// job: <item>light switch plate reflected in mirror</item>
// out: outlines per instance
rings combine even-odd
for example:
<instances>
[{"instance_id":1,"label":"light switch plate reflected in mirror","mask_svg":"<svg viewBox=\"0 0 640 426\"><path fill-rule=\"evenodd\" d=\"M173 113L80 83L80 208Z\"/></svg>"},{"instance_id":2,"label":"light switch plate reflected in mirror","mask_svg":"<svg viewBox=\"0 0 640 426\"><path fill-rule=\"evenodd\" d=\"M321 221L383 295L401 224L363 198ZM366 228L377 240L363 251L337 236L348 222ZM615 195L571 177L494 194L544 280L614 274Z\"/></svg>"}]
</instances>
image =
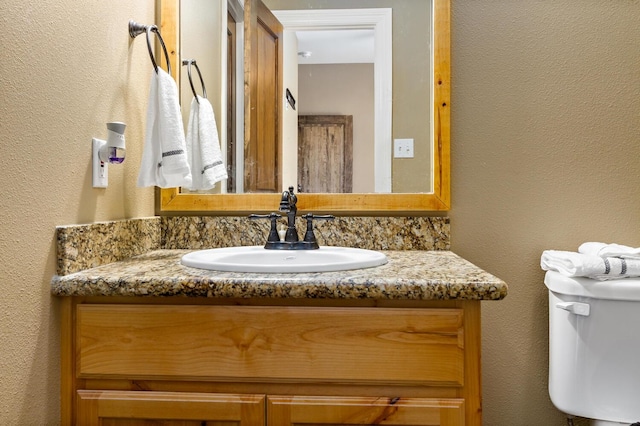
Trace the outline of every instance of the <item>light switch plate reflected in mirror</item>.
<instances>
[{"instance_id":1,"label":"light switch plate reflected in mirror","mask_svg":"<svg viewBox=\"0 0 640 426\"><path fill-rule=\"evenodd\" d=\"M394 158L414 158L414 139L394 139Z\"/></svg>"}]
</instances>

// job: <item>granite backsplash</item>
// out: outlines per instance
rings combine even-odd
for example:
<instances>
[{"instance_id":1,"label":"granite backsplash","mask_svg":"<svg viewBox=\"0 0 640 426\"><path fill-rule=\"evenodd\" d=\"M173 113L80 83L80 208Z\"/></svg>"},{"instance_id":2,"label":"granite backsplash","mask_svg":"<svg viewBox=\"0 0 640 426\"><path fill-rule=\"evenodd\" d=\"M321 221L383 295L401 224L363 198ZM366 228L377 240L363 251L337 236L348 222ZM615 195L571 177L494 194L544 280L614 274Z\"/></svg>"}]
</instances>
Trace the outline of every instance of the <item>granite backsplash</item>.
<instances>
[{"instance_id":1,"label":"granite backsplash","mask_svg":"<svg viewBox=\"0 0 640 426\"><path fill-rule=\"evenodd\" d=\"M239 216L168 216L130 219L82 225L60 226L56 228L57 250L57 275L65 275L124 259L157 249L200 249L244 245L263 245L270 228L267 220L253 220ZM450 223L448 217L337 217L334 221L314 221L316 235L320 245L355 247L377 250L450 250ZM306 221L299 219L297 223L299 235L304 235Z\"/></svg>"}]
</instances>

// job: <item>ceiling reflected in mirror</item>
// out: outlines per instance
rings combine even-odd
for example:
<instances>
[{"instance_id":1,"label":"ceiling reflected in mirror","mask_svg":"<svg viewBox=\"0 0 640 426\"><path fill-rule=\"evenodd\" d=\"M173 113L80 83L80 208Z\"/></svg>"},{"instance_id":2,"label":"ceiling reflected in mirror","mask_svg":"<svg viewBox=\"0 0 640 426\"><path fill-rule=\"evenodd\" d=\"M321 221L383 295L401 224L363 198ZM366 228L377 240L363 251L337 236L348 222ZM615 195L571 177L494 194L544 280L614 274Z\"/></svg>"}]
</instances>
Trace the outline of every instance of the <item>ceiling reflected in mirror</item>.
<instances>
[{"instance_id":1,"label":"ceiling reflected in mirror","mask_svg":"<svg viewBox=\"0 0 640 426\"><path fill-rule=\"evenodd\" d=\"M347 29L345 30L332 30L316 31L312 30L306 31L297 31L296 35L298 42L298 65L317 64L325 64L374 63L375 45L374 31L370 29Z\"/></svg>"}]
</instances>

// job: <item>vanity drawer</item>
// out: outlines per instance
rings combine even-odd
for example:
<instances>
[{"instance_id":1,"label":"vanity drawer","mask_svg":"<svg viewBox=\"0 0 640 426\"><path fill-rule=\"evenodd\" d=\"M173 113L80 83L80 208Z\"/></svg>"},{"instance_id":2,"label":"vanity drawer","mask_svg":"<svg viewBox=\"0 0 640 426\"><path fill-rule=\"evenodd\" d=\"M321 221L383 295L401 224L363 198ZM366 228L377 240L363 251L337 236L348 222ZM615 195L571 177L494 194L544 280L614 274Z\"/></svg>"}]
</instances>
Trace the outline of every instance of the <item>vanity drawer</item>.
<instances>
[{"instance_id":1,"label":"vanity drawer","mask_svg":"<svg viewBox=\"0 0 640 426\"><path fill-rule=\"evenodd\" d=\"M463 386L464 356L463 315L462 309L422 309L225 306L109 305L77 305L76 350L77 371L80 378L102 378L113 377L135 379L164 378L174 380L186 380L266 382L419 384Z\"/></svg>"}]
</instances>

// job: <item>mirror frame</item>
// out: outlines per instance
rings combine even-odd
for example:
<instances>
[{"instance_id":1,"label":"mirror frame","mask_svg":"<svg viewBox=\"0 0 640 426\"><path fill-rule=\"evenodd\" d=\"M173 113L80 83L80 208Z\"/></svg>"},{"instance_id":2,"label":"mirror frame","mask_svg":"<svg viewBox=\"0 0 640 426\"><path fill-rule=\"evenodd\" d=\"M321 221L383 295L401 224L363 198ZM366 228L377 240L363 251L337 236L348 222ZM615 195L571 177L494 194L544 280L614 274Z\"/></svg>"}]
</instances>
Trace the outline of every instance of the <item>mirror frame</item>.
<instances>
[{"instance_id":1,"label":"mirror frame","mask_svg":"<svg viewBox=\"0 0 640 426\"><path fill-rule=\"evenodd\" d=\"M431 121L433 130L433 193L356 193L334 194L303 193L298 200L298 209L302 211L312 211L320 213L357 214L424 214L430 212L448 211L451 207L450 188L450 97L451 90L450 36L450 0L433 0L433 84L432 88L433 104ZM179 188L156 188L156 204L155 209L157 215L226 215L268 212L278 208L281 193L212 194L190 193L181 193ZM179 0L160 0L160 24L161 32L171 60L175 66L171 66L173 77L179 82L180 67L176 66L179 55Z\"/></svg>"}]
</instances>

